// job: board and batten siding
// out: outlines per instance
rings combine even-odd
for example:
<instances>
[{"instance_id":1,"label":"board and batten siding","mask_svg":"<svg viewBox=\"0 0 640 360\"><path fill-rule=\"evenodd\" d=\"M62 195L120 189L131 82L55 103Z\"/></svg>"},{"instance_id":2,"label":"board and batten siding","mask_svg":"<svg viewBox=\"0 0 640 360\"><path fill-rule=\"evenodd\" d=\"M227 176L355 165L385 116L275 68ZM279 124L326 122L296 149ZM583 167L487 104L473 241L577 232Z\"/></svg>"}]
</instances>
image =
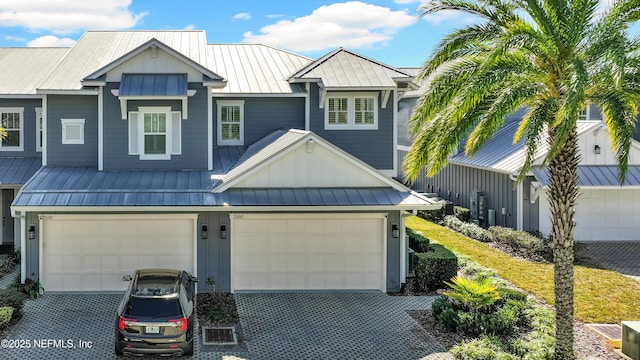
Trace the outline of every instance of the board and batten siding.
<instances>
[{"instance_id":1,"label":"board and batten siding","mask_svg":"<svg viewBox=\"0 0 640 360\"><path fill-rule=\"evenodd\" d=\"M47 114L46 118L47 124L46 130L47 144L47 166L97 166L98 152L98 131L97 120L98 116L97 105L97 96L89 95L78 96L66 95L48 95L47 100ZM61 119L84 119L84 144L62 144L62 126Z\"/></svg>"},{"instance_id":2,"label":"board and batten siding","mask_svg":"<svg viewBox=\"0 0 640 360\"><path fill-rule=\"evenodd\" d=\"M395 94L390 94L386 108L381 108L381 102L380 91L374 91L378 96L378 130L325 130L325 113L326 107L319 108L319 87L313 83L310 87L309 101L310 103L310 130L373 167L379 170L390 170L394 168L393 160L394 148L394 129L393 114L394 108L393 104Z\"/></svg>"},{"instance_id":3,"label":"board and batten siding","mask_svg":"<svg viewBox=\"0 0 640 360\"><path fill-rule=\"evenodd\" d=\"M121 119L120 100L111 93L111 89L118 89L119 83L109 83L104 89L104 170L155 169L166 169L170 170L185 169L207 170L207 98L207 88L197 84L189 83L189 89L196 90L195 95L188 98L188 119L181 120L181 155L171 155L171 160L140 160L138 155L128 155L128 120ZM182 102L178 100L128 100L127 105L127 111L138 111L139 106L166 107L170 106L172 111L182 111Z\"/></svg>"},{"instance_id":4,"label":"board and batten siding","mask_svg":"<svg viewBox=\"0 0 640 360\"><path fill-rule=\"evenodd\" d=\"M256 142L275 131L280 129L284 130L295 129L304 129L305 123L305 107L304 98L300 97L281 97L259 98L251 97L247 98L223 97L213 97L212 101L213 117L213 137L215 146L217 146L218 118L217 101L227 101L240 100L244 101L244 146L248 146Z\"/></svg>"},{"instance_id":5,"label":"board and batten siding","mask_svg":"<svg viewBox=\"0 0 640 360\"><path fill-rule=\"evenodd\" d=\"M22 131L23 151L0 151L0 156L7 157L11 157L15 156L20 157L41 157L41 152L36 150L37 122L35 109L42 107L40 99L0 99L0 108L23 108Z\"/></svg>"}]
</instances>

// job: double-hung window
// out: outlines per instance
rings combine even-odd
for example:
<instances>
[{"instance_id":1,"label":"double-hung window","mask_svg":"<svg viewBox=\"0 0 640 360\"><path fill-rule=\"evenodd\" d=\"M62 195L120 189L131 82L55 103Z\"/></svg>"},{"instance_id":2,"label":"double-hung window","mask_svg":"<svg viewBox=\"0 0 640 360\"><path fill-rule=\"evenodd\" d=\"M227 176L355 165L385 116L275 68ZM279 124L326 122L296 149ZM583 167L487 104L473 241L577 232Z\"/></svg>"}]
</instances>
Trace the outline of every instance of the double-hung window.
<instances>
[{"instance_id":1,"label":"double-hung window","mask_svg":"<svg viewBox=\"0 0 640 360\"><path fill-rule=\"evenodd\" d=\"M217 128L218 138L217 136L218 145L244 145L244 100L219 100L217 103L217 112L218 124Z\"/></svg>"},{"instance_id":2,"label":"double-hung window","mask_svg":"<svg viewBox=\"0 0 640 360\"><path fill-rule=\"evenodd\" d=\"M129 112L129 155L139 155L140 160L169 160L172 155L177 155L181 154L181 116L180 112L172 111L170 107L139 107L138 112Z\"/></svg>"},{"instance_id":3,"label":"double-hung window","mask_svg":"<svg viewBox=\"0 0 640 360\"><path fill-rule=\"evenodd\" d=\"M0 124L7 134L0 144L0 150L9 151L23 151L23 138L24 134L23 129L23 122L24 108L0 108L0 114L1 124Z\"/></svg>"},{"instance_id":4,"label":"double-hung window","mask_svg":"<svg viewBox=\"0 0 640 360\"><path fill-rule=\"evenodd\" d=\"M328 94L325 106L325 129L330 130L374 130L378 128L378 115L377 106L378 98L376 93L332 93Z\"/></svg>"}]
</instances>

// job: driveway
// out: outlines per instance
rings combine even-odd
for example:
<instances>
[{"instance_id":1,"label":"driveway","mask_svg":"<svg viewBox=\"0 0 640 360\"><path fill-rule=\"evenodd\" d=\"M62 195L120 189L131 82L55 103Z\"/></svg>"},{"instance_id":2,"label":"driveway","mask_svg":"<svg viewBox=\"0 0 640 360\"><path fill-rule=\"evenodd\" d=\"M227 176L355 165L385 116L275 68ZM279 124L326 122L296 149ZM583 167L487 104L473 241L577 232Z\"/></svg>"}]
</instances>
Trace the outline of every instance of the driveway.
<instances>
[{"instance_id":1,"label":"driveway","mask_svg":"<svg viewBox=\"0 0 640 360\"><path fill-rule=\"evenodd\" d=\"M453 359L444 349L407 314L406 310L428 308L433 297L393 297L380 292L312 292L284 293L240 293L235 295L241 321L238 329L242 340L240 345L221 349L201 345L200 337L196 337L195 358L202 359L392 359ZM2 347L0 359L42 358L53 359L116 359L113 350L114 313L121 296L117 294L46 294L38 300L26 301L23 319L3 338L23 347L19 349Z\"/></svg>"},{"instance_id":2,"label":"driveway","mask_svg":"<svg viewBox=\"0 0 640 360\"><path fill-rule=\"evenodd\" d=\"M618 272L634 279L640 282L640 241L610 241L606 242L587 242L583 243L585 253L588 262L600 267Z\"/></svg>"}]
</instances>

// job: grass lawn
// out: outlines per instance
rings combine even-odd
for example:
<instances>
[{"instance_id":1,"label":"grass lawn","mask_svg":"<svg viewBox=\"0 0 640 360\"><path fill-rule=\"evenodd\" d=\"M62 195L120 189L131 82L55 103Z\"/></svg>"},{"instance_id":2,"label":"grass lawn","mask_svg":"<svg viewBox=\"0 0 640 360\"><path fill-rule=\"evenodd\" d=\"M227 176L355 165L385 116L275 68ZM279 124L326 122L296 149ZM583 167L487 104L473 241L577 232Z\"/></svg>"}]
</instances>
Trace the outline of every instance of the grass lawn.
<instances>
[{"instance_id":1,"label":"grass lawn","mask_svg":"<svg viewBox=\"0 0 640 360\"><path fill-rule=\"evenodd\" d=\"M414 216L407 218L406 225L416 231L422 232L425 237L439 243L460 255L467 256L482 265L496 270L500 277L550 304L554 304L553 289L553 266L549 264L540 264L513 258L484 244L453 231L420 218ZM586 323L619 323L623 320L640 320L640 283L613 271L596 269L583 266L574 266L574 299L575 317L579 320Z\"/></svg>"}]
</instances>

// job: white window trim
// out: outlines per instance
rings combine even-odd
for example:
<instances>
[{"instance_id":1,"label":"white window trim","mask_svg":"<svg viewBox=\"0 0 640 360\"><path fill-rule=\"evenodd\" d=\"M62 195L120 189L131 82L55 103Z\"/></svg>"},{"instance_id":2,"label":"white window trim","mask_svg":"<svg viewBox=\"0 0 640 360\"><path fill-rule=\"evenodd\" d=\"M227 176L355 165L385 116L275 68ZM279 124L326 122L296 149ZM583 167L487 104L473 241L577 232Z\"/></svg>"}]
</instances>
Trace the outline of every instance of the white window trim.
<instances>
[{"instance_id":1,"label":"white window trim","mask_svg":"<svg viewBox=\"0 0 640 360\"><path fill-rule=\"evenodd\" d=\"M84 130L85 119L61 119L62 131L62 144L84 144L84 136L85 128ZM70 139L67 135L67 129L72 126L80 126L80 139Z\"/></svg>"},{"instance_id":2,"label":"white window trim","mask_svg":"<svg viewBox=\"0 0 640 360\"><path fill-rule=\"evenodd\" d=\"M378 130L378 93L372 92L359 93L349 92L332 92L327 94L325 101L324 109L325 109L324 113L325 121L324 119L325 130ZM374 124L355 124L355 98L372 98L374 103ZM347 124L329 124L329 98L347 98L347 108L348 112L347 117Z\"/></svg>"},{"instance_id":3,"label":"white window trim","mask_svg":"<svg viewBox=\"0 0 640 360\"><path fill-rule=\"evenodd\" d=\"M585 107L584 112L582 111L578 111L578 120L591 120L591 112L589 104L587 103Z\"/></svg>"},{"instance_id":4,"label":"white window trim","mask_svg":"<svg viewBox=\"0 0 640 360\"><path fill-rule=\"evenodd\" d=\"M20 113L20 146L3 146L0 140L0 151L24 151L24 131L25 133L24 124L25 124L24 119L24 107L2 107L0 110L0 119L2 113Z\"/></svg>"},{"instance_id":5,"label":"white window trim","mask_svg":"<svg viewBox=\"0 0 640 360\"><path fill-rule=\"evenodd\" d=\"M245 100L216 100L217 108L217 145L233 145L240 146L244 145L244 108ZM224 106L240 106L240 125L239 134L240 132L239 140L222 140L222 128L221 115L222 113L221 108Z\"/></svg>"},{"instance_id":6,"label":"white window trim","mask_svg":"<svg viewBox=\"0 0 640 360\"><path fill-rule=\"evenodd\" d=\"M138 107L139 114L138 123L138 136L139 158L141 160L170 160L172 152L172 114L171 107ZM165 147L165 154L144 154L144 113L166 113L166 122L165 126L166 130L165 135L166 142Z\"/></svg>"},{"instance_id":7,"label":"white window trim","mask_svg":"<svg viewBox=\"0 0 640 360\"><path fill-rule=\"evenodd\" d=\"M42 123L42 125L39 120L43 116L41 107L36 107L35 110L36 132L36 151L38 152L42 152L44 139L44 117Z\"/></svg>"}]
</instances>

